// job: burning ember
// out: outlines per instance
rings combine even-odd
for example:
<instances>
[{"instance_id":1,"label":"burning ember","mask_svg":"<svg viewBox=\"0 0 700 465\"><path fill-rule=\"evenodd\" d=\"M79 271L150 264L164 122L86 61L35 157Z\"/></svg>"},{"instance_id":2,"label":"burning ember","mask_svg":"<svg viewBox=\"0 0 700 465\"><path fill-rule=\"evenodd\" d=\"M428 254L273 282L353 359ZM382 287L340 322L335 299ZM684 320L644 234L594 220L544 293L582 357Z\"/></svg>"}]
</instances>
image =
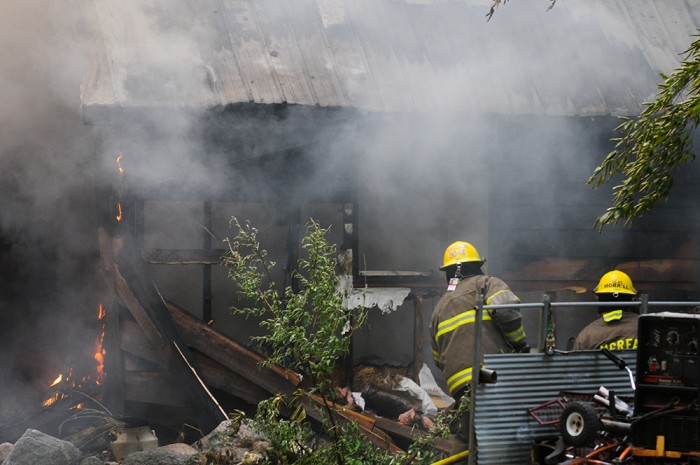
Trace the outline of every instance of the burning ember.
<instances>
[{"instance_id":1,"label":"burning ember","mask_svg":"<svg viewBox=\"0 0 700 465\"><path fill-rule=\"evenodd\" d=\"M117 160L117 162L119 174L123 174L124 173L124 169L121 164L121 161L123 157L121 153L119 153L116 160Z\"/></svg>"},{"instance_id":2,"label":"burning ember","mask_svg":"<svg viewBox=\"0 0 700 465\"><path fill-rule=\"evenodd\" d=\"M101 385L104 378L104 358L106 351L103 346L104 339L105 333L105 322L103 321L106 314L102 304L100 304L98 314L98 320L102 322L101 329L101 333L98 338L96 344L96 351L93 358L97 361L96 372L96 377L95 381L97 385Z\"/></svg>"},{"instance_id":3,"label":"burning ember","mask_svg":"<svg viewBox=\"0 0 700 465\"><path fill-rule=\"evenodd\" d=\"M64 375L60 374L58 376L50 386L51 387L56 385L62 381L63 376Z\"/></svg>"},{"instance_id":4,"label":"burning ember","mask_svg":"<svg viewBox=\"0 0 700 465\"><path fill-rule=\"evenodd\" d=\"M76 379L72 367L67 367L63 373L59 374L49 386L50 388L54 388L55 392L41 404L46 408L67 397L66 392L72 391L81 393L98 391L101 386L104 379L104 362L106 351L103 347L105 332L105 326L104 318L106 313L101 303L98 308L98 320L102 322L100 335L97 337L94 358L96 364L94 373L84 375L80 379ZM76 401L69 409L78 409L82 408L84 404ZM102 397L98 395L94 397Z\"/></svg>"},{"instance_id":5,"label":"burning ember","mask_svg":"<svg viewBox=\"0 0 700 465\"><path fill-rule=\"evenodd\" d=\"M57 392L52 396L44 401L42 405L46 407L50 406L58 400L63 397L63 395Z\"/></svg>"},{"instance_id":6,"label":"burning ember","mask_svg":"<svg viewBox=\"0 0 700 465\"><path fill-rule=\"evenodd\" d=\"M120 177L120 185L122 181L121 177L123 176L125 170L121 163L124 156L120 153L116 157L117 167ZM119 223L123 217L122 206L120 201L117 201L116 207L118 212L115 218ZM121 198L121 189L120 187L119 197Z\"/></svg>"}]
</instances>

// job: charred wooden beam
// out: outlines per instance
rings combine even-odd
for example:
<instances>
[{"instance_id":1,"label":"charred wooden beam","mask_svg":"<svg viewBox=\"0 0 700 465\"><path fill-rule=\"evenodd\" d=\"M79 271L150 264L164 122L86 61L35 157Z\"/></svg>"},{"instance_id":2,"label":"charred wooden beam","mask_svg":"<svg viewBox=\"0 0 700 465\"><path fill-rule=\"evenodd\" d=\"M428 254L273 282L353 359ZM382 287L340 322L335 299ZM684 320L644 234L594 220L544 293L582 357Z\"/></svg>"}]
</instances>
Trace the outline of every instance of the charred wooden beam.
<instances>
[{"instance_id":1,"label":"charred wooden beam","mask_svg":"<svg viewBox=\"0 0 700 465\"><path fill-rule=\"evenodd\" d=\"M182 336L189 346L205 355L236 373L244 376L254 384L262 388L269 393L291 393L301 381L301 376L282 367L274 366L265 368L261 365L265 358L230 339L218 331L186 313L170 302L167 302L167 306Z\"/></svg>"},{"instance_id":2,"label":"charred wooden beam","mask_svg":"<svg viewBox=\"0 0 700 465\"><path fill-rule=\"evenodd\" d=\"M138 324L145 335L150 345L157 354L160 362L165 364L171 358L172 350L168 340L160 330L152 319L147 310L142 304L118 269L115 269L115 281L118 294L124 304Z\"/></svg>"},{"instance_id":3,"label":"charred wooden beam","mask_svg":"<svg viewBox=\"0 0 700 465\"><path fill-rule=\"evenodd\" d=\"M140 326L135 322L130 320L121 321L121 334L120 349L126 354L130 354L152 363L157 364L163 367L163 358L153 347L142 331Z\"/></svg>"},{"instance_id":4,"label":"charred wooden beam","mask_svg":"<svg viewBox=\"0 0 700 465\"><path fill-rule=\"evenodd\" d=\"M203 354L193 350L193 354L198 363L200 373L203 380L209 387L225 392L254 405L270 397L270 393L255 384L242 375L237 373Z\"/></svg>"},{"instance_id":5,"label":"charred wooden beam","mask_svg":"<svg viewBox=\"0 0 700 465\"><path fill-rule=\"evenodd\" d=\"M176 326L162 296L157 291L146 271L145 264L133 253L133 245L125 239L124 251L120 255L118 265L114 267L118 294L151 343L186 394L200 429L212 430L222 421L228 418L216 400L208 391L197 374L194 360L185 342L181 339Z\"/></svg>"},{"instance_id":6,"label":"charred wooden beam","mask_svg":"<svg viewBox=\"0 0 700 465\"><path fill-rule=\"evenodd\" d=\"M355 276L354 287L360 288L367 287L404 287L419 290L424 294L441 292L445 286L444 276L434 273L415 271L385 270L362 270Z\"/></svg>"},{"instance_id":7,"label":"charred wooden beam","mask_svg":"<svg viewBox=\"0 0 700 465\"><path fill-rule=\"evenodd\" d=\"M691 258L669 258L665 259L651 259L619 263L616 268L633 276L635 284L638 282L671 282L681 284L696 283L700 276L700 260Z\"/></svg>"},{"instance_id":8,"label":"charred wooden beam","mask_svg":"<svg viewBox=\"0 0 700 465\"><path fill-rule=\"evenodd\" d=\"M109 374L110 382L105 385L104 399L110 406L110 410L116 415L123 415L125 406L124 400L122 368L123 362L119 348L119 336L120 330L119 307L116 293L114 269L114 246L112 236L102 226L98 230L98 241L102 263L105 292L102 308L105 328L103 346L105 351L104 364L104 371Z\"/></svg>"},{"instance_id":9,"label":"charred wooden beam","mask_svg":"<svg viewBox=\"0 0 700 465\"><path fill-rule=\"evenodd\" d=\"M411 366L411 378L418 383L419 379L419 373L423 364L423 335L424 321L423 317L424 303L424 296L420 294L413 295L414 305L414 351Z\"/></svg>"},{"instance_id":10,"label":"charred wooden beam","mask_svg":"<svg viewBox=\"0 0 700 465\"><path fill-rule=\"evenodd\" d=\"M228 419L228 418L223 409L213 395L212 395L192 363L194 363L194 358L186 347L180 347L176 341L171 341L183 361L187 366L198 383L202 391L206 392L209 400L215 404L215 409L223 414L224 419Z\"/></svg>"},{"instance_id":11,"label":"charred wooden beam","mask_svg":"<svg viewBox=\"0 0 700 465\"><path fill-rule=\"evenodd\" d=\"M332 402L326 402L320 397L316 395L304 395L302 401L308 416L319 422L321 417L320 409L325 409L333 415L334 421L340 423L350 421L356 422L362 434L366 437L378 448L394 453L400 452L403 450L395 444L387 433L375 427L376 423L372 418L368 417L361 413L353 411Z\"/></svg>"},{"instance_id":12,"label":"charred wooden beam","mask_svg":"<svg viewBox=\"0 0 700 465\"><path fill-rule=\"evenodd\" d=\"M376 420L376 428L383 430L393 438L400 441L413 442L416 438L429 433L417 429L382 417L366 414ZM447 439L438 437L433 439L431 444L433 449L446 453L448 455L453 455L466 449L467 444L457 439Z\"/></svg>"},{"instance_id":13,"label":"charred wooden beam","mask_svg":"<svg viewBox=\"0 0 700 465\"><path fill-rule=\"evenodd\" d=\"M124 366L124 372L143 371L164 371L165 367L158 363L151 362L136 355L134 355L125 351L123 354Z\"/></svg>"},{"instance_id":14,"label":"charred wooden beam","mask_svg":"<svg viewBox=\"0 0 700 465\"><path fill-rule=\"evenodd\" d=\"M167 371L156 372L154 371L136 371L132 372L125 372L125 399L128 401L134 401L158 405L164 405L178 407L183 407L187 405L187 398L184 393L180 388L181 383L172 374Z\"/></svg>"}]
</instances>

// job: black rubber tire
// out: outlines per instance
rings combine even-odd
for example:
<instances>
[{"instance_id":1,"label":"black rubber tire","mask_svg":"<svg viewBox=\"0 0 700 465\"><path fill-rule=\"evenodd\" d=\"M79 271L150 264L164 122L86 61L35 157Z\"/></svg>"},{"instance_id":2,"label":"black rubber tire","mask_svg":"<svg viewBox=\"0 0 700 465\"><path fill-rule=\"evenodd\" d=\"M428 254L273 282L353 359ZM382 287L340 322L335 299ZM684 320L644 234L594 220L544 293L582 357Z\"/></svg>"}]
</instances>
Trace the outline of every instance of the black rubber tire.
<instances>
[{"instance_id":1,"label":"black rubber tire","mask_svg":"<svg viewBox=\"0 0 700 465\"><path fill-rule=\"evenodd\" d=\"M574 402L567 405L564 409L560 417L559 427L562 438L567 445L578 447L589 445L593 443L602 426L596 410L593 406L586 404Z\"/></svg>"}]
</instances>

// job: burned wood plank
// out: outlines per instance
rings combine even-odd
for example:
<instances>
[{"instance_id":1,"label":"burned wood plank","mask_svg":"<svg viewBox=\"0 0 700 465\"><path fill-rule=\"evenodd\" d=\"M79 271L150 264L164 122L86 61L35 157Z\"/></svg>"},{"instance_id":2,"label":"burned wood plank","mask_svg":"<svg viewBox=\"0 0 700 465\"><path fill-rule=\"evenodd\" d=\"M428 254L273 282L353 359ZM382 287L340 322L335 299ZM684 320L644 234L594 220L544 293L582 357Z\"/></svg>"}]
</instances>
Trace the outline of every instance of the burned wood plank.
<instances>
[{"instance_id":1,"label":"burned wood plank","mask_svg":"<svg viewBox=\"0 0 700 465\"><path fill-rule=\"evenodd\" d=\"M365 415L359 412L333 402L328 402L327 405L336 412L347 419L352 420L363 426L369 430L373 430L376 424L376 420ZM320 396L313 394L307 395L318 404L318 408L323 408L324 402Z\"/></svg>"},{"instance_id":2,"label":"burned wood plank","mask_svg":"<svg viewBox=\"0 0 700 465\"><path fill-rule=\"evenodd\" d=\"M270 393L253 383L244 376L233 371L203 354L193 351L193 354L198 364L201 376L205 383L212 388L228 393L251 404L255 405L269 397Z\"/></svg>"},{"instance_id":3,"label":"burned wood plank","mask_svg":"<svg viewBox=\"0 0 700 465\"><path fill-rule=\"evenodd\" d=\"M187 399L184 392L181 388L181 384L174 378L172 374L166 371L159 372L149 371L143 371L139 372L124 372L125 386L125 400L160 405L165 405L179 407L183 407L187 405Z\"/></svg>"},{"instance_id":4,"label":"burned wood plank","mask_svg":"<svg viewBox=\"0 0 700 465\"><path fill-rule=\"evenodd\" d=\"M385 418L366 413L369 417L375 419L376 424L376 428L383 430L392 437L403 441L412 442L418 437L429 433L416 429L411 426L404 425L395 421ZM466 443L457 439L434 438L432 444L433 449L443 452L449 455L453 455L466 449L467 445Z\"/></svg>"},{"instance_id":5,"label":"burned wood plank","mask_svg":"<svg viewBox=\"0 0 700 465\"><path fill-rule=\"evenodd\" d=\"M167 302L167 306L183 338L193 348L235 372L244 376L253 383L261 387L270 393L291 393L301 381L300 375L279 366L265 367L260 366L264 358L232 340L216 330L187 314L172 303Z\"/></svg>"},{"instance_id":6,"label":"burned wood plank","mask_svg":"<svg viewBox=\"0 0 700 465\"><path fill-rule=\"evenodd\" d=\"M635 283L640 282L662 282L666 281L676 283L695 283L700 276L700 260L689 258L670 258L666 259L654 259L624 262L619 264L616 268L629 274L633 278Z\"/></svg>"},{"instance_id":7,"label":"burned wood plank","mask_svg":"<svg viewBox=\"0 0 700 465\"><path fill-rule=\"evenodd\" d=\"M121 328L120 347L122 351L163 367L163 359L151 345L138 324L130 320L126 320L121 322Z\"/></svg>"},{"instance_id":8,"label":"burned wood plank","mask_svg":"<svg viewBox=\"0 0 700 465\"><path fill-rule=\"evenodd\" d=\"M194 360L187 346L180 335L164 300L147 274L145 264L132 252L133 244L125 239L125 244L115 271L118 294L163 360L164 364L178 380L178 384L186 394L199 427L204 430L212 430L228 417L216 400L206 388L197 374Z\"/></svg>"},{"instance_id":9,"label":"burned wood plank","mask_svg":"<svg viewBox=\"0 0 700 465\"><path fill-rule=\"evenodd\" d=\"M120 318L115 285L114 264L114 240L104 227L98 227L98 241L102 264L105 290L104 300L101 305L104 313L104 322L105 328L103 346L105 351L104 362L104 370L109 373L110 381L105 387L105 400L109 403L113 413L121 416L124 412L124 398L122 368L123 362L119 348Z\"/></svg>"},{"instance_id":10,"label":"burned wood plank","mask_svg":"<svg viewBox=\"0 0 700 465\"><path fill-rule=\"evenodd\" d=\"M135 295L127 282L121 274L118 268L115 267L115 281L118 295L136 321L148 340L149 343L158 355L159 360L162 364L166 365L172 354L172 349L166 339L150 316L146 309Z\"/></svg>"},{"instance_id":11,"label":"burned wood plank","mask_svg":"<svg viewBox=\"0 0 700 465\"><path fill-rule=\"evenodd\" d=\"M186 355L184 351L187 348L181 348L176 341L171 341L180 356L182 361L187 365L191 372L198 382L202 390L206 392L211 400L211 401L215 403L216 407L219 411L223 413L225 419L229 419L218 402L215 398L210 392L208 388L205 384L192 364L191 365L190 359L194 360L193 359L192 355Z\"/></svg>"},{"instance_id":12,"label":"burned wood plank","mask_svg":"<svg viewBox=\"0 0 700 465\"><path fill-rule=\"evenodd\" d=\"M166 369L161 365L150 362L135 355L131 354L127 352L123 352L123 366L125 372L132 371L163 371Z\"/></svg>"},{"instance_id":13,"label":"burned wood plank","mask_svg":"<svg viewBox=\"0 0 700 465\"><path fill-rule=\"evenodd\" d=\"M152 264L162 264L175 265L188 264L213 265L221 263L221 258L227 251L223 249L179 250L155 249L149 249L144 251L142 255L145 262Z\"/></svg>"},{"instance_id":14,"label":"burned wood plank","mask_svg":"<svg viewBox=\"0 0 700 465\"><path fill-rule=\"evenodd\" d=\"M509 280L508 282L520 279L526 279L532 281L548 281L552 280L573 281L595 278L590 268L591 263L589 259L585 258L570 258L548 257L542 259L532 260L521 265L513 264L508 270L503 273L503 279Z\"/></svg>"},{"instance_id":15,"label":"burned wood plank","mask_svg":"<svg viewBox=\"0 0 700 465\"><path fill-rule=\"evenodd\" d=\"M339 423L350 421L356 422L360 430L376 447L393 453L402 452L403 450L395 444L387 433L374 427L376 423L373 419L368 417L361 413L352 411L340 405L330 402L324 402L323 399L316 395L305 395L302 400L305 409L308 415L315 420L319 421L321 417L319 410L327 407L333 416L334 420Z\"/></svg>"},{"instance_id":16,"label":"burned wood plank","mask_svg":"<svg viewBox=\"0 0 700 465\"><path fill-rule=\"evenodd\" d=\"M424 296L421 294L414 294L414 349L413 358L411 364L411 379L416 382L419 382L419 373L423 364L423 347L424 341L423 336L424 322L423 318L424 302Z\"/></svg>"}]
</instances>

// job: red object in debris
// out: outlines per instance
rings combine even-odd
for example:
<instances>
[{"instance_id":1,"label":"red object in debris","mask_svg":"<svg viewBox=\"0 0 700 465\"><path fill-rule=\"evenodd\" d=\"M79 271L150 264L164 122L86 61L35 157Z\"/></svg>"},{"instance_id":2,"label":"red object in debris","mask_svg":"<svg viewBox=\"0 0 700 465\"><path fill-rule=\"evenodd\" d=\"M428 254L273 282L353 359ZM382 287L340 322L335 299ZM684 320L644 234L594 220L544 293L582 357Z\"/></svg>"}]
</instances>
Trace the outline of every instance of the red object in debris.
<instances>
[{"instance_id":1,"label":"red object in debris","mask_svg":"<svg viewBox=\"0 0 700 465\"><path fill-rule=\"evenodd\" d=\"M557 398L545 402L535 407L528 409L528 413L541 425L554 425L559 423L560 417L565 405L561 399Z\"/></svg>"}]
</instances>

